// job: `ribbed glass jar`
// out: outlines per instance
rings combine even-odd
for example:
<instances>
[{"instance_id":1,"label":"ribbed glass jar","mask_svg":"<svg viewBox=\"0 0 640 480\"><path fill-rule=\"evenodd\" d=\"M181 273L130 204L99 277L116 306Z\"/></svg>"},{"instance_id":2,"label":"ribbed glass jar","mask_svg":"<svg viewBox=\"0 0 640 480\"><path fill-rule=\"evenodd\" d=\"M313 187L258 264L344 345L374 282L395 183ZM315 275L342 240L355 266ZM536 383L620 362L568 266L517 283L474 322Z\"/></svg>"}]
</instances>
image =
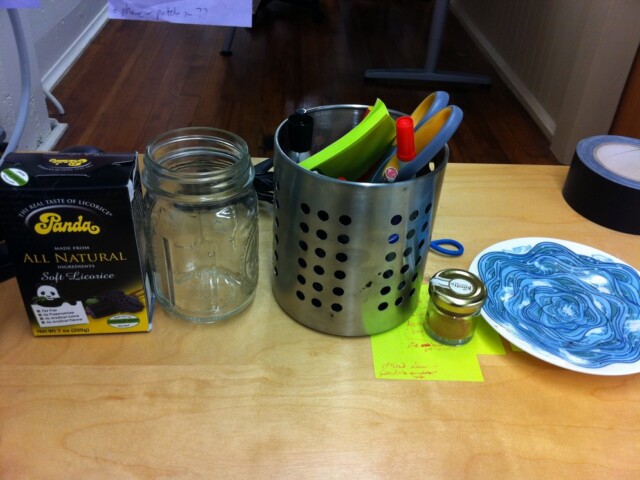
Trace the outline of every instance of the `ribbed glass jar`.
<instances>
[{"instance_id":1,"label":"ribbed glass jar","mask_svg":"<svg viewBox=\"0 0 640 480\"><path fill-rule=\"evenodd\" d=\"M198 323L210 323L227 318L243 310L254 299L258 276L258 199L253 185L254 171L246 143L237 135L222 130L202 127L190 127L167 132L157 137L147 146L143 163L142 182L146 189L145 198L147 247L154 291L159 304L171 314Z\"/></svg>"}]
</instances>

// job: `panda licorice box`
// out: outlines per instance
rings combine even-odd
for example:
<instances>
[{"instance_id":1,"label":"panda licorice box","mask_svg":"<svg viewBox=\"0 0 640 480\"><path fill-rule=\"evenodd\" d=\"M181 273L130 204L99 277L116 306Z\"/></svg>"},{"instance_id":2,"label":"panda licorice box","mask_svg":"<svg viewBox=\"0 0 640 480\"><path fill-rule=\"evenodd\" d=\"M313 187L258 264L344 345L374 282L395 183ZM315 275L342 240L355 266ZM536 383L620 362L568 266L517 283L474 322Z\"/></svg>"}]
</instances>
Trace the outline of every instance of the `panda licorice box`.
<instances>
[{"instance_id":1,"label":"panda licorice box","mask_svg":"<svg viewBox=\"0 0 640 480\"><path fill-rule=\"evenodd\" d=\"M143 201L135 154L64 154L16 153L8 156L0 168L0 207L2 228L12 259L14 269L33 334L37 336L135 332L150 331L153 305L144 263Z\"/></svg>"}]
</instances>

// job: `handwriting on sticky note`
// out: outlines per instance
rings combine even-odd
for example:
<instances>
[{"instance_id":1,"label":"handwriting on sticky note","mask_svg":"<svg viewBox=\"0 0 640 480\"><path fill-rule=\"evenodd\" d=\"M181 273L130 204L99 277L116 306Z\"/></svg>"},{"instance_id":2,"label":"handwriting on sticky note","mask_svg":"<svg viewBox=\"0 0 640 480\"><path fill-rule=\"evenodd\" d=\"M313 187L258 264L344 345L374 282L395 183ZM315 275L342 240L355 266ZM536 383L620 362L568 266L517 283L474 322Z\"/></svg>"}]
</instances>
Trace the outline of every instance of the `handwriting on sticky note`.
<instances>
[{"instance_id":1,"label":"handwriting on sticky note","mask_svg":"<svg viewBox=\"0 0 640 480\"><path fill-rule=\"evenodd\" d=\"M378 378L402 378L427 379L430 377L437 377L438 373L437 365L420 364L422 363L416 361L410 362L395 362L389 361L383 363L380 367L377 373Z\"/></svg>"},{"instance_id":2,"label":"handwriting on sticky note","mask_svg":"<svg viewBox=\"0 0 640 480\"><path fill-rule=\"evenodd\" d=\"M375 374L377 378L388 379L437 380L460 381L483 381L483 377L477 357L478 354L505 354L504 349L498 335L483 320L479 324L474 338L470 343L458 347L443 345L431 339L424 331L423 322L428 300L428 294L423 287L418 307L413 315L406 322L392 330L371 337Z\"/></svg>"},{"instance_id":3,"label":"handwriting on sticky note","mask_svg":"<svg viewBox=\"0 0 640 480\"><path fill-rule=\"evenodd\" d=\"M175 0L171 1L153 0L133 0L129 1L117 0L109 0L109 18L116 19L151 21L190 24L250 27L252 18L252 0Z\"/></svg>"}]
</instances>

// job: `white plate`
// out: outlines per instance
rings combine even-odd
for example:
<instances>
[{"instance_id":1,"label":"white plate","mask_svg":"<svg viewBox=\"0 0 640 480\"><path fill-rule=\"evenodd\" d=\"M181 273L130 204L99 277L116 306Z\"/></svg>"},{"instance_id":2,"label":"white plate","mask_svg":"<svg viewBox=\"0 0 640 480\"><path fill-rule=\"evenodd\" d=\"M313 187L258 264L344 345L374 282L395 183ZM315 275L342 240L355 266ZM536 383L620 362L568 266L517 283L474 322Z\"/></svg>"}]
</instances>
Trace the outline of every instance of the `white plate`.
<instances>
[{"instance_id":1,"label":"white plate","mask_svg":"<svg viewBox=\"0 0 640 480\"><path fill-rule=\"evenodd\" d=\"M481 278L487 287L488 295L482 313L487 322L505 339L527 352L547 362L570 370L597 375L626 375L640 372L640 273L628 264L604 252L577 243L556 239L532 237L508 240L494 245L481 252L472 262L470 270Z\"/></svg>"}]
</instances>

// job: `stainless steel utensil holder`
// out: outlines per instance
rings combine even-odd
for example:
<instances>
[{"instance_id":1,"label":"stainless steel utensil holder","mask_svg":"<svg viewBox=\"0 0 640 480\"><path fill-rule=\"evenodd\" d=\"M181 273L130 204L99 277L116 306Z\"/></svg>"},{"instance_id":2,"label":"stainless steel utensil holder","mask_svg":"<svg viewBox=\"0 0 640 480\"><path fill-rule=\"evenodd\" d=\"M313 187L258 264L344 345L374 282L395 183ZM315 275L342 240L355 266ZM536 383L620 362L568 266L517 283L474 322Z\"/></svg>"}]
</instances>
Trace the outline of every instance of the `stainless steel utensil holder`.
<instances>
[{"instance_id":1,"label":"stainless steel utensil holder","mask_svg":"<svg viewBox=\"0 0 640 480\"><path fill-rule=\"evenodd\" d=\"M449 153L447 146L431 164L431 169L410 180L391 184L346 182L303 169L287 156L287 135L284 121L277 129L275 137L274 172L275 181L274 194L273 252L272 290L277 302L296 321L318 331L341 336L357 336L370 335L388 330L404 322L417 307L439 197ZM362 116L365 106L351 105L337 105L307 110L314 118L314 136L317 149L327 145L353 127Z\"/></svg>"}]
</instances>

